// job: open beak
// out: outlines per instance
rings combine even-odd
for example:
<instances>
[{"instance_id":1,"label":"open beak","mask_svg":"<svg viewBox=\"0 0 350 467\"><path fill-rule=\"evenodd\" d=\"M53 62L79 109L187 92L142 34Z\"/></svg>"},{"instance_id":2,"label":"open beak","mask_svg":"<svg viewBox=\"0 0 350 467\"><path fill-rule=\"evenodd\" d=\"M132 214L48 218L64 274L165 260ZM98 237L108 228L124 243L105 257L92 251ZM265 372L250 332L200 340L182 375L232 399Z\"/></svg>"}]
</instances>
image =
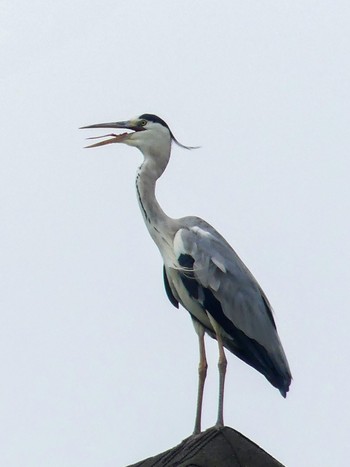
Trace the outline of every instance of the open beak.
<instances>
[{"instance_id":1,"label":"open beak","mask_svg":"<svg viewBox=\"0 0 350 467\"><path fill-rule=\"evenodd\" d=\"M144 128L136 126L134 122L129 121L124 121L120 122L115 122L95 124L87 126L82 127L79 129L111 128L126 129L136 131L140 131ZM96 139L110 137L109 139L105 140L86 146L86 148L92 148L109 144L116 143L124 142L125 140L129 138L132 133L125 132L120 134L111 133L106 135L94 137L90 137L86 139Z\"/></svg>"}]
</instances>

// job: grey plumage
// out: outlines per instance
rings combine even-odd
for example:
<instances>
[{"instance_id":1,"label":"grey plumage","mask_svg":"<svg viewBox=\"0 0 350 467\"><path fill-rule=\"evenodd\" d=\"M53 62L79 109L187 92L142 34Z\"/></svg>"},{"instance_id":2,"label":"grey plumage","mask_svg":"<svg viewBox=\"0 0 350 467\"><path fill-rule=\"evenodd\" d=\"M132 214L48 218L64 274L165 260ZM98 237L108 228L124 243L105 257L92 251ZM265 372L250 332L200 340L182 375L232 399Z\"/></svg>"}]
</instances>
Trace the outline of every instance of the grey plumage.
<instances>
[{"instance_id":1,"label":"grey plumage","mask_svg":"<svg viewBox=\"0 0 350 467\"><path fill-rule=\"evenodd\" d=\"M281 393L285 397L291 381L289 366L277 333L271 307L266 296L253 276L235 252L220 234L211 226L200 218L188 217L179 221L184 227L175 234L175 244L181 243L180 247L176 245L176 251L179 259L181 255L187 255L188 264L193 261L188 269L184 262L178 269L166 268L167 277L173 294L184 307L204 326L207 333L215 338L215 333L205 313L210 313L223 329L223 342L225 347L265 376ZM199 304L199 310L195 304Z\"/></svg>"},{"instance_id":2,"label":"grey plumage","mask_svg":"<svg viewBox=\"0 0 350 467\"><path fill-rule=\"evenodd\" d=\"M226 361L223 346L265 376L271 384L280 390L281 394L285 397L289 389L291 378L289 366L276 329L271 307L266 296L253 276L228 243L213 227L198 217L171 218L164 213L155 197L156 180L162 175L169 161L172 141L186 148L177 141L165 121L152 114L144 114L129 121L91 125L83 128L116 128L131 129L134 133L110 134L111 139L92 144L89 148L112 143L123 143L137 148L143 153L144 159L136 178L137 197L145 223L163 258L164 264L163 274L165 289L171 303L177 307L181 304L191 315L199 340L200 355L198 396L195 428L194 433L200 432L202 399L207 366L204 343L205 332L218 341L219 351L219 403L217 425L223 425L223 401Z\"/></svg>"}]
</instances>

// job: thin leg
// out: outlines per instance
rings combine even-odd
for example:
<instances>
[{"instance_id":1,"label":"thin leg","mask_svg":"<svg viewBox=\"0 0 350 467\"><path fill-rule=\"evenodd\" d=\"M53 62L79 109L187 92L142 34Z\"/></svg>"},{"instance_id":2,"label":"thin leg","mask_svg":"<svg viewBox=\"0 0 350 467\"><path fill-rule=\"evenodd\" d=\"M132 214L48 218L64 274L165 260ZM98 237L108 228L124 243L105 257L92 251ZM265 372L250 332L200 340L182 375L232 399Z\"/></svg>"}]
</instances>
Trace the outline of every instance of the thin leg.
<instances>
[{"instance_id":1,"label":"thin leg","mask_svg":"<svg viewBox=\"0 0 350 467\"><path fill-rule=\"evenodd\" d=\"M218 416L216 426L224 426L223 413L224 391L225 376L226 374L227 362L224 350L222 343L221 335L218 335L219 357L218 365L219 373L219 395L218 412Z\"/></svg>"},{"instance_id":2,"label":"thin leg","mask_svg":"<svg viewBox=\"0 0 350 467\"><path fill-rule=\"evenodd\" d=\"M197 322L193 321L194 322L194 326L198 335L199 341L199 355L200 357L198 369L198 388L197 403L195 425L193 434L199 434L201 431L201 421L202 407L204 387L206 377L207 373L207 364L205 348L204 335L204 327Z\"/></svg>"},{"instance_id":3,"label":"thin leg","mask_svg":"<svg viewBox=\"0 0 350 467\"><path fill-rule=\"evenodd\" d=\"M219 370L219 392L218 411L218 415L216 425L218 427L224 427L223 413L224 393L225 376L226 374L227 362L222 341L221 333L220 332L220 328L214 319L208 314L211 323L213 327L216 334L218 344L219 352L218 368Z\"/></svg>"}]
</instances>

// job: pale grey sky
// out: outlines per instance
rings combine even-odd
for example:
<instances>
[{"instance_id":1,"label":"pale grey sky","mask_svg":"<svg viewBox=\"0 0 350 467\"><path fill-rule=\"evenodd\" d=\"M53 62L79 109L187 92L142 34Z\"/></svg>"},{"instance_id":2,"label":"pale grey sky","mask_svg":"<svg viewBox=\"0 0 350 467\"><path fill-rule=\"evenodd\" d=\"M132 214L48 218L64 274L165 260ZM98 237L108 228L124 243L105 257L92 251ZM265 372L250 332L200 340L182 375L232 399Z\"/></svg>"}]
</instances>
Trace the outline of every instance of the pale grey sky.
<instances>
[{"instance_id":1,"label":"pale grey sky","mask_svg":"<svg viewBox=\"0 0 350 467\"><path fill-rule=\"evenodd\" d=\"M78 126L99 122L125 119L148 111L164 118L182 143L202 147L190 153L175 147L172 160L159 186L158 197L165 211L173 217L196 214L210 222L227 238L260 282L273 305L279 332L295 378L286 400L258 373L229 354L225 408L226 424L242 432L289 467L342 467L348 463L350 373L349 368L349 159L350 7L347 1L163 1L5 1L0 1L0 46L2 177L0 185L1 212L0 415L0 465L11 467L64 467L123 466L165 450L188 436L193 428L197 380L197 340L186 311L173 309L163 292L161 259L144 226L134 194L134 175L142 156L135 150L120 145L84 151L86 133L77 131ZM210 364L204 404L204 428L215 422L217 392L216 343L207 339Z\"/></svg>"}]
</instances>

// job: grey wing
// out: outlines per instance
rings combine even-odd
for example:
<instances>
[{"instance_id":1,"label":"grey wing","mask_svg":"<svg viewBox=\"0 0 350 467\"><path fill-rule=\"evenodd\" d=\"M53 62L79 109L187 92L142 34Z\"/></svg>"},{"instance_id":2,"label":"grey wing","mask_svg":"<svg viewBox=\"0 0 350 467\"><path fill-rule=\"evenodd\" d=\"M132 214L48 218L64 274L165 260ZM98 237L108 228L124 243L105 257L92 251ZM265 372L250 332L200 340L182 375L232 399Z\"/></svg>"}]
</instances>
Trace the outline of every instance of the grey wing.
<instances>
[{"instance_id":1,"label":"grey wing","mask_svg":"<svg viewBox=\"0 0 350 467\"><path fill-rule=\"evenodd\" d=\"M291 381L291 376L287 360L278 335L269 302L255 279L238 256L225 240L208 224L201 220L193 218L194 225L180 229L176 234L174 240L174 251L177 258L179 268L177 272L183 285L192 301L201 307L205 313L209 313L221 327L224 345L237 356L260 372L285 396ZM192 313L191 306L188 300L181 300L181 291L177 290L181 303ZM215 336L207 320L203 319L202 323L210 335ZM198 313L194 316L198 319Z\"/></svg>"}]
</instances>

